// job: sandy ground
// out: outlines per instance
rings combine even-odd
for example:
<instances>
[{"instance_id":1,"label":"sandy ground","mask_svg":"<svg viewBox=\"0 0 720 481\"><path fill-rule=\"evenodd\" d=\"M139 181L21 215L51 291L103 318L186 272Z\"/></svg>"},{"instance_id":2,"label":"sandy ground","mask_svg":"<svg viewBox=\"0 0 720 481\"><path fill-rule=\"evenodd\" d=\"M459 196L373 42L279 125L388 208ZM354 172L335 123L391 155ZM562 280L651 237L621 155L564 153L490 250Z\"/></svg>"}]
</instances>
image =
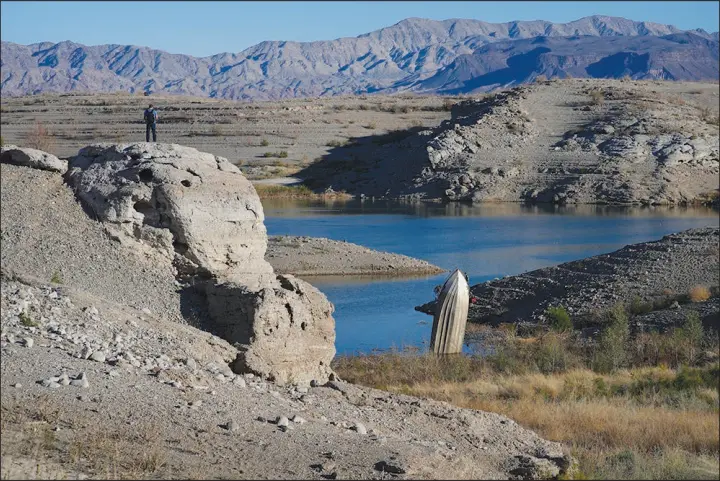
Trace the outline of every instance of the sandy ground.
<instances>
[{"instance_id":1,"label":"sandy ground","mask_svg":"<svg viewBox=\"0 0 720 481\"><path fill-rule=\"evenodd\" d=\"M290 236L269 236L268 247L265 258L272 266L276 273L289 274L300 276L335 275L386 275L393 276L435 274L444 272L444 269L421 260L402 255L372 250L356 244L322 238Z\"/></svg>"}]
</instances>

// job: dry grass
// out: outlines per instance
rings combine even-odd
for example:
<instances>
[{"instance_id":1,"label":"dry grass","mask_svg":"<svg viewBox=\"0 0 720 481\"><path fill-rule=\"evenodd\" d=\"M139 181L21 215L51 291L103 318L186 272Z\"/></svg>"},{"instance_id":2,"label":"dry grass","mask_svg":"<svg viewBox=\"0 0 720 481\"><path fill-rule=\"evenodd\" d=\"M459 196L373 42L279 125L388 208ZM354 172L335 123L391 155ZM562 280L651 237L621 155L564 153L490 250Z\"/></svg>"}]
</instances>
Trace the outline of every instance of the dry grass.
<instances>
[{"instance_id":1,"label":"dry grass","mask_svg":"<svg viewBox=\"0 0 720 481\"><path fill-rule=\"evenodd\" d=\"M168 453L164 447L158 427L145 422L134 426L120 426L114 430L109 430L88 419L73 418L70 428L55 432L51 426L71 422L50 398L39 397L33 405L2 403L3 456L27 458L37 461L37 471L56 469L54 476L61 475L67 476L67 471L86 474L93 478L108 479L146 479L150 478L165 479L170 475Z\"/></svg>"},{"instance_id":2,"label":"dry grass","mask_svg":"<svg viewBox=\"0 0 720 481\"><path fill-rule=\"evenodd\" d=\"M318 195L306 186L303 185L299 186L292 186L272 184L253 184L258 195L261 199L270 198L312 198Z\"/></svg>"},{"instance_id":3,"label":"dry grass","mask_svg":"<svg viewBox=\"0 0 720 481\"><path fill-rule=\"evenodd\" d=\"M718 416L720 404L717 385L720 368L717 363L700 367L671 369L665 365L628 368L602 374L580 366L569 347L577 342L571 335L549 334L529 339L516 338L506 329L511 349L496 341L496 354L482 358L462 355L439 357L427 353L410 355L400 351L371 356L339 357L333 365L340 376L348 381L400 393L432 398L463 407L499 413L507 416L544 437L568 445L580 463L580 476L602 479L717 479L720 422ZM651 342L677 345L676 351L687 350L691 328L687 327L666 335L655 334ZM643 350L649 341L638 340L628 345L627 350ZM538 372L552 359L555 365L549 373ZM659 364L671 356L656 356L650 360ZM676 362L691 362L695 355L687 355Z\"/></svg>"},{"instance_id":4,"label":"dry grass","mask_svg":"<svg viewBox=\"0 0 720 481\"><path fill-rule=\"evenodd\" d=\"M692 288L689 292L689 297L692 302L702 302L708 300L711 296L710 290L706 286L698 285Z\"/></svg>"}]
</instances>

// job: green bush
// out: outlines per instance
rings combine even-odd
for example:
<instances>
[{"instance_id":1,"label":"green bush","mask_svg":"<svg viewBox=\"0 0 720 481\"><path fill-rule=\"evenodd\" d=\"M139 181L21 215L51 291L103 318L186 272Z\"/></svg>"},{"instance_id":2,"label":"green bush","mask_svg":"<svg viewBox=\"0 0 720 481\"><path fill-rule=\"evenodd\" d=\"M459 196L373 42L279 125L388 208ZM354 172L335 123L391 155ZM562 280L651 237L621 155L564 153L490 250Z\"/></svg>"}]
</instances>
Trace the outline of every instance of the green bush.
<instances>
[{"instance_id":1,"label":"green bush","mask_svg":"<svg viewBox=\"0 0 720 481\"><path fill-rule=\"evenodd\" d=\"M18 316L22 325L28 327L36 327L39 325L34 321L33 321L27 313L23 312L21 312Z\"/></svg>"},{"instance_id":2,"label":"green bush","mask_svg":"<svg viewBox=\"0 0 720 481\"><path fill-rule=\"evenodd\" d=\"M51 279L51 283L58 284L62 284L62 278L59 272L55 271L57 272L54 272Z\"/></svg>"},{"instance_id":3,"label":"green bush","mask_svg":"<svg viewBox=\"0 0 720 481\"><path fill-rule=\"evenodd\" d=\"M288 156L288 152L286 151L281 151L277 152L265 152L262 157L269 158L273 158L271 157L280 158L287 158Z\"/></svg>"},{"instance_id":4,"label":"green bush","mask_svg":"<svg viewBox=\"0 0 720 481\"><path fill-rule=\"evenodd\" d=\"M600 337L594 362L594 369L600 372L611 372L625 366L627 359L627 345L629 337L629 325L627 313L622 305L618 304L611 309L606 315L610 325L604 329Z\"/></svg>"},{"instance_id":5,"label":"green bush","mask_svg":"<svg viewBox=\"0 0 720 481\"><path fill-rule=\"evenodd\" d=\"M259 144L262 146L267 146L269 145L269 141L266 139L262 139L261 143Z\"/></svg>"},{"instance_id":6,"label":"green bush","mask_svg":"<svg viewBox=\"0 0 720 481\"><path fill-rule=\"evenodd\" d=\"M549 320L550 326L553 330L560 332L568 331L573 329L573 324L569 314L564 306L558 306L556 307L549 307L545 313Z\"/></svg>"},{"instance_id":7,"label":"green bush","mask_svg":"<svg viewBox=\"0 0 720 481\"><path fill-rule=\"evenodd\" d=\"M649 303L643 302L641 298L637 295L633 297L633 298L627 310L633 315L639 315L648 313L653 310L653 303Z\"/></svg>"}]
</instances>

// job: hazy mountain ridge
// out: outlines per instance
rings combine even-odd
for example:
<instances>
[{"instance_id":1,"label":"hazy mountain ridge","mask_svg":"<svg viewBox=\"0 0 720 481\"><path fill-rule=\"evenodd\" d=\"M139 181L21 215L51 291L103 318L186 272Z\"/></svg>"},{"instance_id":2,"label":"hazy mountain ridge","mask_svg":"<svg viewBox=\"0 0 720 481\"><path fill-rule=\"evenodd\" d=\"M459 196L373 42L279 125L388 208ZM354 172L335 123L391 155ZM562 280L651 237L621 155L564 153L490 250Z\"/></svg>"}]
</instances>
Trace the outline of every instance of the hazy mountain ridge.
<instances>
[{"instance_id":1,"label":"hazy mountain ridge","mask_svg":"<svg viewBox=\"0 0 720 481\"><path fill-rule=\"evenodd\" d=\"M267 99L288 97L387 92L410 89L425 91L463 91L463 83L473 77L508 68L506 61L521 51L527 54L529 39L552 41L553 47L568 50L564 61L581 65L602 62L603 58L626 53L624 49L633 48L645 54L653 51L653 68L632 73L635 78L673 78L686 80L717 77L717 32L711 34L699 29L686 32L671 26L614 17L594 16L563 24L541 21L522 21L494 24L472 19L433 20L410 18L389 27L355 37L312 42L265 41L238 53L223 53L201 58L130 45L87 46L67 41L55 44L46 42L26 46L3 41L0 65L2 95L11 96L47 92L98 91L147 91L238 99ZM509 84L523 82L550 71L562 76L564 70L547 65L553 55L544 55L533 71L509 77ZM690 52L684 44L667 36L684 35L693 46L694 61L685 64L673 58L672 51ZM663 71L664 63L673 61L675 75ZM637 37L652 39L649 44L626 42ZM590 76L578 67L572 69L572 76ZM601 65L593 70L593 76L607 76ZM593 48L604 53L605 57L581 49ZM656 53L663 49L671 50L665 56ZM610 59L611 70L618 70Z\"/></svg>"}]
</instances>

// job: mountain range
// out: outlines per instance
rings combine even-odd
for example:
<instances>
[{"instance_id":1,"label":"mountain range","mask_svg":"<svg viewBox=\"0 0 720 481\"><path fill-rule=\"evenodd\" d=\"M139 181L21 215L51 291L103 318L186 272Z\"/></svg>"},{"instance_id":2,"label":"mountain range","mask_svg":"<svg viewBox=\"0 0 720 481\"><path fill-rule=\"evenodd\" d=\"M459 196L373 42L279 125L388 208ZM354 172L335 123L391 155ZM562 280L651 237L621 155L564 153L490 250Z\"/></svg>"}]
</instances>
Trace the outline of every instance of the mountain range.
<instances>
[{"instance_id":1,"label":"mountain range","mask_svg":"<svg viewBox=\"0 0 720 481\"><path fill-rule=\"evenodd\" d=\"M614 78L628 76L636 79L715 80L719 78L718 32L709 33L701 29L683 31L672 26L605 16L592 16L563 24L544 21L519 21L495 24L471 19L434 20L410 18L389 27L355 37L313 42L264 41L239 53L223 53L201 58L130 45L86 46L69 41L23 45L2 41L0 60L1 96L15 96L51 92L87 92L140 91L232 99L261 100L293 97L402 92L457 94L491 90L531 81L538 76Z\"/></svg>"}]
</instances>

